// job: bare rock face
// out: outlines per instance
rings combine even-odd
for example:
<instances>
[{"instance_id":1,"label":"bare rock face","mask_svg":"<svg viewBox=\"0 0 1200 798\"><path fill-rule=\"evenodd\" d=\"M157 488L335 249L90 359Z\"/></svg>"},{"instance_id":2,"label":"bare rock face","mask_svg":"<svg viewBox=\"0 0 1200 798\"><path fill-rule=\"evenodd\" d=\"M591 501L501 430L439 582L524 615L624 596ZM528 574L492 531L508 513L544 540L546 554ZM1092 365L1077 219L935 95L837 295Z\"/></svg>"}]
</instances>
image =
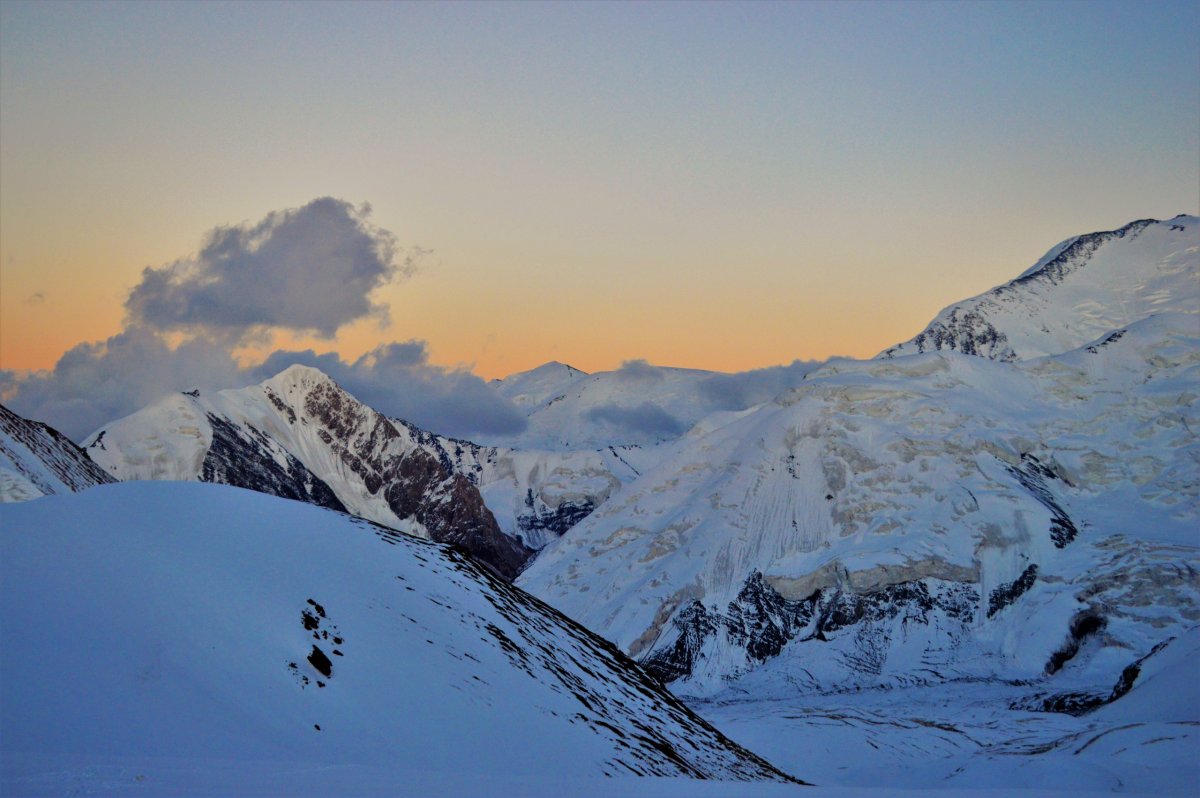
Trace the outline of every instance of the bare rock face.
<instances>
[{"instance_id":1,"label":"bare rock face","mask_svg":"<svg viewBox=\"0 0 1200 798\"><path fill-rule=\"evenodd\" d=\"M98 431L86 442L88 455L114 476L124 479L194 480L227 484L345 512L395 529L440 542L452 543L511 581L534 553L520 538L501 529L470 473L429 442L434 436L388 418L359 401L317 369L295 365L259 385L210 394L193 391L174 395Z\"/></svg>"},{"instance_id":2,"label":"bare rock face","mask_svg":"<svg viewBox=\"0 0 1200 798\"><path fill-rule=\"evenodd\" d=\"M265 433L250 425L241 426L211 413L206 416L213 429L212 443L204 459L200 477L202 481L227 484L285 498L302 501L343 512L348 510L328 485L314 475L293 455L272 441Z\"/></svg>"},{"instance_id":3,"label":"bare rock face","mask_svg":"<svg viewBox=\"0 0 1200 798\"><path fill-rule=\"evenodd\" d=\"M436 457L421 448L403 449L401 434L389 419L360 403L327 378L310 390L304 400L304 417L317 425L317 435L360 480L370 493L381 496L397 518L414 520L427 530L430 538L436 541L456 544L509 580L514 578L534 552L515 539L503 534L476 487L464 476L453 472Z\"/></svg>"},{"instance_id":4,"label":"bare rock face","mask_svg":"<svg viewBox=\"0 0 1200 798\"><path fill-rule=\"evenodd\" d=\"M58 431L44 424L25 419L0 404L0 501L14 500L79 491L91 486L116 481L88 457L85 452Z\"/></svg>"}]
</instances>

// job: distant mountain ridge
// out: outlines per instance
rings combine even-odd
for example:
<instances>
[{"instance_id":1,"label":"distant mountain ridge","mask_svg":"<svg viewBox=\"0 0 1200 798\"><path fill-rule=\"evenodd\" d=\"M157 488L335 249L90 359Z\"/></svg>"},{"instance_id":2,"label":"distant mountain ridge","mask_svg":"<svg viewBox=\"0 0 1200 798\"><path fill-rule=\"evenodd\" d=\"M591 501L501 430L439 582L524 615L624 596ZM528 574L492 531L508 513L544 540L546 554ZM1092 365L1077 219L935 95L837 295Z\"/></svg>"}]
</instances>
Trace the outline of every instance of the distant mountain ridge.
<instances>
[{"instance_id":1,"label":"distant mountain ridge","mask_svg":"<svg viewBox=\"0 0 1200 798\"><path fill-rule=\"evenodd\" d=\"M235 485L343 511L433 540L458 542L511 579L532 554L600 505L624 482L636 477L645 452L612 447L597 451L551 452L507 450L439 436L401 420L385 417L355 399L319 370L296 365L256 387L212 393L184 392L99 429L85 441L86 451L110 476L122 479L201 480Z\"/></svg>"},{"instance_id":2,"label":"distant mountain ridge","mask_svg":"<svg viewBox=\"0 0 1200 798\"><path fill-rule=\"evenodd\" d=\"M889 348L878 356L886 358L931 351L949 351L1007 361L1062 353L1080 347L1111 331L1163 312L1200 313L1188 295L1177 291L1182 275L1194 267L1200 217L1181 215L1169 220L1140 219L1117 229L1074 237L1059 243L1029 269L1010 282L943 309L925 329L909 340Z\"/></svg>"}]
</instances>

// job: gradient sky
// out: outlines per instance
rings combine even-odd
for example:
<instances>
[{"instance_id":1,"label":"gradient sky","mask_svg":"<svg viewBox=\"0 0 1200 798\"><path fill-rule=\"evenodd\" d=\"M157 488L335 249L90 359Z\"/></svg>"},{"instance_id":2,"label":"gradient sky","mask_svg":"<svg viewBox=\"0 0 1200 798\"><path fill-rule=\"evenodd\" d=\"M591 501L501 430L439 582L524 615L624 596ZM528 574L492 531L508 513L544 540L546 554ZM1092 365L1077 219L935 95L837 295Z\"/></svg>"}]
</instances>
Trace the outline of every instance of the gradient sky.
<instances>
[{"instance_id":1,"label":"gradient sky","mask_svg":"<svg viewBox=\"0 0 1200 798\"><path fill-rule=\"evenodd\" d=\"M436 364L466 364L488 379L558 358L587 370L608 369L634 357L665 365L735 370L837 354L868 356L917 332L941 307L1016 276L1060 239L1146 217L1164 218L1200 208L1200 3L1176 3L394 3L23 3L0 1L0 368L49 368L67 348L121 331L124 300L143 270L193 255L212 227L250 222L326 195L372 206L371 222L392 232L401 246L430 249L414 274L380 289L374 299L391 307L389 326L368 319L343 328L333 342L278 335L272 343L308 345L354 357L382 342L422 339Z\"/></svg>"}]
</instances>

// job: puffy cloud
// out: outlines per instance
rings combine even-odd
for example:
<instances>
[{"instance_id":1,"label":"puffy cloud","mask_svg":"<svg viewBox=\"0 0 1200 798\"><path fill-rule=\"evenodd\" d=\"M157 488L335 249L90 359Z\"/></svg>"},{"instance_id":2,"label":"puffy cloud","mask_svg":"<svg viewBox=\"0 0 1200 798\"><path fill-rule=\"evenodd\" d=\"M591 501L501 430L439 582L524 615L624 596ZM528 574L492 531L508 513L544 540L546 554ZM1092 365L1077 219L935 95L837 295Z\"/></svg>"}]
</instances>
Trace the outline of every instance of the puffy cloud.
<instances>
[{"instance_id":1,"label":"puffy cloud","mask_svg":"<svg viewBox=\"0 0 1200 798\"><path fill-rule=\"evenodd\" d=\"M368 223L369 207L323 197L297 209L273 212L256 224L218 228L210 232L196 257L145 270L126 301L127 329L103 342L79 344L64 354L52 370L33 372L0 371L0 399L18 413L50 424L78 441L108 422L141 409L175 390L235 388L259 382L298 362L320 368L371 407L433 431L454 436L519 433L526 425L526 418L467 369L446 369L430 364L424 341L385 344L350 363L334 353L276 351L259 365L241 369L231 353L237 344L280 328L332 336L345 323L371 316L385 317L387 309L370 301L371 292L399 274L410 273L422 251L414 248L400 264L394 236ZM184 342L172 347L166 335L183 332Z\"/></svg>"},{"instance_id":2,"label":"puffy cloud","mask_svg":"<svg viewBox=\"0 0 1200 798\"><path fill-rule=\"evenodd\" d=\"M624 433L657 435L665 438L676 437L686 431L687 426L661 407L651 402L644 402L638 405L630 407L613 404L600 405L587 410L584 416L590 420L608 423ZM661 380L661 374L656 377Z\"/></svg>"},{"instance_id":3,"label":"puffy cloud","mask_svg":"<svg viewBox=\"0 0 1200 798\"><path fill-rule=\"evenodd\" d=\"M131 323L155 329L198 331L240 338L266 328L308 331L330 337L346 323L372 316L386 320L387 308L371 301L370 293L400 274L410 274L421 251L415 249L401 264L396 262L399 251L393 235L368 223L369 205L356 209L345 201L328 197L317 199L300 208L273 212L256 224L215 228L208 234L197 256L156 268L147 268L124 304Z\"/></svg>"}]
</instances>

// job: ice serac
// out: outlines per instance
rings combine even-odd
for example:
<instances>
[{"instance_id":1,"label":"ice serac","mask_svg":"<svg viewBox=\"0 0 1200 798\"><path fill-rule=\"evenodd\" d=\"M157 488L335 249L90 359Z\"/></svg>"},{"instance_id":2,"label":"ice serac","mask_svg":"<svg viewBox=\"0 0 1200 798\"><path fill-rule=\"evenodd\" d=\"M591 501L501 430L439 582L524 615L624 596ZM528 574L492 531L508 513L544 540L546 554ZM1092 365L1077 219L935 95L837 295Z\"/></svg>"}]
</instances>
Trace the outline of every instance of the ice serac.
<instances>
[{"instance_id":1,"label":"ice serac","mask_svg":"<svg viewBox=\"0 0 1200 798\"><path fill-rule=\"evenodd\" d=\"M472 481L414 442L411 431L361 403L317 369L295 365L257 386L205 395L187 391L103 428L85 442L89 456L120 479L183 479L226 483L344 511L404 531L460 546L511 580L534 551L500 528Z\"/></svg>"},{"instance_id":2,"label":"ice serac","mask_svg":"<svg viewBox=\"0 0 1200 798\"><path fill-rule=\"evenodd\" d=\"M1007 361L1062 353L1093 342L1108 333L1159 313L1200 313L1191 297L1178 291L1180 283L1196 277L1197 248L1200 244L1200 217L1182 215L1166 221L1138 220L1112 231L1098 232L1071 238L1055 246L1031 268L1010 282L946 308L918 335L881 353L884 358L933 351L950 351Z\"/></svg>"},{"instance_id":3,"label":"ice serac","mask_svg":"<svg viewBox=\"0 0 1200 798\"><path fill-rule=\"evenodd\" d=\"M79 491L89 487L114 481L112 477L94 463L82 449L56 430L44 424L26 419L0 404L0 502L24 501L40 496Z\"/></svg>"},{"instance_id":4,"label":"ice serac","mask_svg":"<svg viewBox=\"0 0 1200 798\"><path fill-rule=\"evenodd\" d=\"M1092 308L1089 319L1121 319L1055 354L1016 360L981 357L950 348L865 361L838 361L808 375L803 386L751 411L709 420L669 446L662 458L546 549L517 583L608 638L686 695L763 695L775 690L836 691L962 681L1018 683L1045 709L1080 707L1078 696L1110 696L1122 673L1163 641L1200 621L1200 376L1200 221L1188 217L1164 223L1137 223L1088 247L1065 247L1030 274L1051 291L1086 273L1112 278L1107 294L1126 309ZM1146 274L1140 254L1153 243L1164 254ZM1083 329L1074 317L1059 342ZM1155 288L1123 290L1119 279ZM1037 335L1052 322L1033 315ZM1136 232L1140 249L1120 250ZM1009 341L1023 340L1013 321Z\"/></svg>"},{"instance_id":5,"label":"ice serac","mask_svg":"<svg viewBox=\"0 0 1200 798\"><path fill-rule=\"evenodd\" d=\"M307 777L318 777L332 794L395 794L397 787L422 778L456 794L551 794L544 785L633 775L786 782L794 779L715 731L609 643L507 583L454 547L425 541L339 513L225 485L136 481L0 509L0 599L3 603L0 694L6 729L20 729L20 740L6 736L0 792L74 793L98 771L71 771L79 761L101 761L106 792L160 794L182 773L184 792L210 792L212 767L226 768L222 794L305 794ZM253 781L265 761L271 767L265 784ZM450 787L469 777L470 788Z\"/></svg>"}]
</instances>

